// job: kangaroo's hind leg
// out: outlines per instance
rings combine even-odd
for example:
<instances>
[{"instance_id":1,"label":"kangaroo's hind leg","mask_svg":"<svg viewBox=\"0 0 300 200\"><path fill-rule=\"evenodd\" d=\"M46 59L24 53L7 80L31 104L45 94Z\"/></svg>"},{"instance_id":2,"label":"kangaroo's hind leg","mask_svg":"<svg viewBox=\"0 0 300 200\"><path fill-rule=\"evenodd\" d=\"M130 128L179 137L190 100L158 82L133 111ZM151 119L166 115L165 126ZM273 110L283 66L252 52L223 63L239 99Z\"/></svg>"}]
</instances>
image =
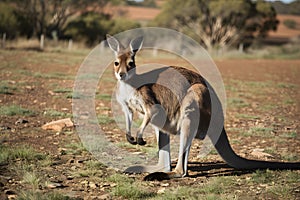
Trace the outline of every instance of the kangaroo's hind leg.
<instances>
[{"instance_id":1,"label":"kangaroo's hind leg","mask_svg":"<svg viewBox=\"0 0 300 200\"><path fill-rule=\"evenodd\" d=\"M178 161L174 170L170 172L165 172L164 179L176 178L185 177L188 173L187 169L188 159L189 153L193 138L194 138L197 133L197 130L199 122L199 108L195 99L187 99L183 101L185 102L184 107L182 107L180 125L180 137L179 152ZM165 150L160 146L163 146L163 142L168 141L164 139L165 140L159 140L160 151L159 154L159 164L161 167L161 163L168 163L166 159L170 159L170 155L166 153L168 153L171 149ZM146 180L159 180L162 175L159 173L153 173L145 177ZM169 140L167 143L169 144ZM164 146L167 147L169 146Z\"/></svg>"},{"instance_id":2,"label":"kangaroo's hind leg","mask_svg":"<svg viewBox=\"0 0 300 200\"><path fill-rule=\"evenodd\" d=\"M182 177L188 175L188 169L187 171L188 162L188 158L193 139L194 139L197 134L199 130L200 115L201 113L202 91L203 85L197 84L192 86L188 91L187 95L183 99L181 108L180 130L180 139L179 150L178 161L174 170L174 171L170 173L170 178L177 178Z\"/></svg>"},{"instance_id":3,"label":"kangaroo's hind leg","mask_svg":"<svg viewBox=\"0 0 300 200\"><path fill-rule=\"evenodd\" d=\"M179 150L178 161L173 174L172 177L182 177L187 175L188 173L187 168L188 162L188 158L192 141L196 135L197 133L198 124L199 114L199 110L196 102L192 101L190 105L184 109L183 114L184 115L181 122L180 135L180 141Z\"/></svg>"}]
</instances>

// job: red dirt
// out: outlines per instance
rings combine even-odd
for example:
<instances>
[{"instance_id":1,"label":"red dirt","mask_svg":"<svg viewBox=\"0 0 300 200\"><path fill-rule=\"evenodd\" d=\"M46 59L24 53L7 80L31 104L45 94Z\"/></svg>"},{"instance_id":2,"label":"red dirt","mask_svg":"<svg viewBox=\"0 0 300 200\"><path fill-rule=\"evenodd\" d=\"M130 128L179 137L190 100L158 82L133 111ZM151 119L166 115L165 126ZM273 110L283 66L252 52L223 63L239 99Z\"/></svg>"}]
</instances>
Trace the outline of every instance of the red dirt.
<instances>
[{"instance_id":1,"label":"red dirt","mask_svg":"<svg viewBox=\"0 0 300 200\"><path fill-rule=\"evenodd\" d=\"M277 18L279 20L279 24L277 29L274 33L272 30L269 34L270 37L284 38L288 38L299 37L300 35L300 16L290 15L278 15ZM296 29L291 29L285 26L283 23L283 22L288 19L293 20L295 21L297 25L296 24Z\"/></svg>"}]
</instances>

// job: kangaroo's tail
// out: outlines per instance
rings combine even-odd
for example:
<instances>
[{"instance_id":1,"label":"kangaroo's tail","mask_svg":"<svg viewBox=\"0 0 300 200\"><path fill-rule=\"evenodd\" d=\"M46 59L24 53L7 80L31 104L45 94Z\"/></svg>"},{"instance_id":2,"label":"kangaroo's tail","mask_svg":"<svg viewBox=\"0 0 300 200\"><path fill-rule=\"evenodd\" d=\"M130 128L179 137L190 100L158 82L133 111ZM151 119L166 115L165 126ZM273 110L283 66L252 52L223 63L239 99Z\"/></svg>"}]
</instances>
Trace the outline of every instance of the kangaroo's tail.
<instances>
[{"instance_id":1,"label":"kangaroo's tail","mask_svg":"<svg viewBox=\"0 0 300 200\"><path fill-rule=\"evenodd\" d=\"M230 145L225 129L223 128L222 132L218 140L214 145L219 154L224 160L229 165L234 168L239 169L291 169L300 169L300 162L291 163L289 162L277 162L269 161L251 160L241 157L235 153Z\"/></svg>"}]
</instances>

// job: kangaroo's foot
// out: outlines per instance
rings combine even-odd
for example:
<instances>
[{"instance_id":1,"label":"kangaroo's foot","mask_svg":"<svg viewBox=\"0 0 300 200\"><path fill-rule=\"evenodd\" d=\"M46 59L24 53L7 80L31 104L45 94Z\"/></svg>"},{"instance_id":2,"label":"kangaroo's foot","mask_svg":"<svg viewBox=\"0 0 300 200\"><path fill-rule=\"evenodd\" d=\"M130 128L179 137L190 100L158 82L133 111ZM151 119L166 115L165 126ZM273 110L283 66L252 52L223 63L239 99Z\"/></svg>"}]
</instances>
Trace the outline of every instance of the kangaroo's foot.
<instances>
[{"instance_id":1,"label":"kangaroo's foot","mask_svg":"<svg viewBox=\"0 0 300 200\"><path fill-rule=\"evenodd\" d=\"M137 144L137 141L136 143L135 138L128 134L126 134L126 138L129 143L135 145Z\"/></svg>"},{"instance_id":2,"label":"kangaroo's foot","mask_svg":"<svg viewBox=\"0 0 300 200\"><path fill-rule=\"evenodd\" d=\"M146 141L143 140L143 138L137 137L136 140L137 140L137 144L142 145L142 146L146 144Z\"/></svg>"},{"instance_id":3,"label":"kangaroo's foot","mask_svg":"<svg viewBox=\"0 0 300 200\"><path fill-rule=\"evenodd\" d=\"M175 172L177 171L174 171L170 172L157 172L151 173L146 176L145 176L143 180L146 181L153 181L158 180L156 181L169 180L175 178L183 178L181 177L185 176L180 173Z\"/></svg>"}]
</instances>

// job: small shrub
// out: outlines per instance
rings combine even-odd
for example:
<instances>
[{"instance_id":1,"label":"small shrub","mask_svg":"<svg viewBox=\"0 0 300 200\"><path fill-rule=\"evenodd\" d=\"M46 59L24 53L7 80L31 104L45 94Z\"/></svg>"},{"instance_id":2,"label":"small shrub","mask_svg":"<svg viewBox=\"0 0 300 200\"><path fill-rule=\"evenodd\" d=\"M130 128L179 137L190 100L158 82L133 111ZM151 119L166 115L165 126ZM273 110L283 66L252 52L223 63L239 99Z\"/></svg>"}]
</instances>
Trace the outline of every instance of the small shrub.
<instances>
[{"instance_id":1,"label":"small shrub","mask_svg":"<svg viewBox=\"0 0 300 200\"><path fill-rule=\"evenodd\" d=\"M23 176L23 182L29 184L32 188L33 189L35 190L38 189L39 185L41 181L37 174L34 172L25 172Z\"/></svg>"},{"instance_id":2,"label":"small shrub","mask_svg":"<svg viewBox=\"0 0 300 200\"><path fill-rule=\"evenodd\" d=\"M291 19L287 19L283 21L283 23L287 28L292 29L296 29L297 24L296 21L295 21Z\"/></svg>"}]
</instances>

